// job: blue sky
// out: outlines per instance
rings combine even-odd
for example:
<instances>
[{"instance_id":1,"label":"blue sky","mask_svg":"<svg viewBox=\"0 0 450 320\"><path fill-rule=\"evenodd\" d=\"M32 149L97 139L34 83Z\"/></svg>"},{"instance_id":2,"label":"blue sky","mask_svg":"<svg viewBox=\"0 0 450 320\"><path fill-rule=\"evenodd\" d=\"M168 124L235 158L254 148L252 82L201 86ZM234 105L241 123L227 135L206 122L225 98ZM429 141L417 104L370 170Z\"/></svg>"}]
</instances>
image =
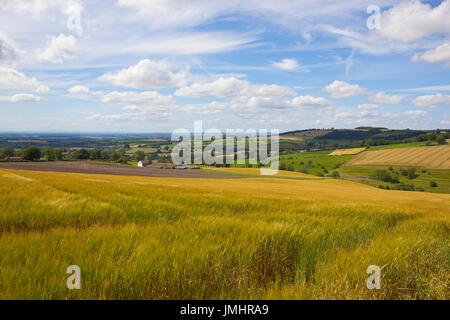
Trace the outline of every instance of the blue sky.
<instances>
[{"instance_id":1,"label":"blue sky","mask_svg":"<svg viewBox=\"0 0 450 320\"><path fill-rule=\"evenodd\" d=\"M194 120L203 120L205 128L232 129L265 128L283 131L310 128L350 128L369 125L396 128L450 128L450 1L341 1L233 0L229 1L123 0L98 1L90 0L0 0L0 131L31 132L169 132L178 128L192 129Z\"/></svg>"}]
</instances>

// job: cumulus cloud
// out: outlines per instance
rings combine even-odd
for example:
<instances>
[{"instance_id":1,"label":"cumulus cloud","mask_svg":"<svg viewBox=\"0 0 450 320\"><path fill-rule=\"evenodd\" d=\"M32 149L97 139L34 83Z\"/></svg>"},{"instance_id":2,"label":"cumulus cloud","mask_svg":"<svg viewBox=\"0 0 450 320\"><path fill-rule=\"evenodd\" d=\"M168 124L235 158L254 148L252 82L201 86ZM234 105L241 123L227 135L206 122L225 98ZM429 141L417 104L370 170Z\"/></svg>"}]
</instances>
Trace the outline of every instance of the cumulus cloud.
<instances>
[{"instance_id":1,"label":"cumulus cloud","mask_svg":"<svg viewBox=\"0 0 450 320\"><path fill-rule=\"evenodd\" d=\"M175 93L176 96L191 97L201 98L202 97L213 97L224 98L237 96L258 97L279 97L294 96L298 94L290 88L285 86L261 84L253 85L248 81L238 79L234 77L224 78L222 77L214 81L202 83L195 83L190 86L178 89Z\"/></svg>"},{"instance_id":2,"label":"cumulus cloud","mask_svg":"<svg viewBox=\"0 0 450 320\"><path fill-rule=\"evenodd\" d=\"M96 113L91 114L86 120L104 121L102 122L115 121L142 121L167 120L168 118L177 107L173 98L171 95L165 96L155 91L133 92L120 92L115 91L105 94L101 94L101 101L104 103L121 105L123 111L132 111L134 112L115 114L108 114L104 115Z\"/></svg>"},{"instance_id":3,"label":"cumulus cloud","mask_svg":"<svg viewBox=\"0 0 450 320\"><path fill-rule=\"evenodd\" d=\"M190 86L178 89L175 93L176 96L187 97L193 97L197 98L204 97L217 97L222 98L236 96L244 93L250 87L250 83L247 81L238 79L234 77L226 78L222 77L214 81L206 83L195 83Z\"/></svg>"},{"instance_id":4,"label":"cumulus cloud","mask_svg":"<svg viewBox=\"0 0 450 320\"><path fill-rule=\"evenodd\" d=\"M419 60L431 63L442 62L446 62L446 66L450 66L450 41L439 46L434 49L426 51L423 53L417 53L413 55L412 60L413 61L419 61Z\"/></svg>"},{"instance_id":5,"label":"cumulus cloud","mask_svg":"<svg viewBox=\"0 0 450 320\"><path fill-rule=\"evenodd\" d=\"M422 107L433 108L443 104L450 104L450 95L434 94L436 95L426 95L420 96L412 100L413 104L417 107Z\"/></svg>"},{"instance_id":6,"label":"cumulus cloud","mask_svg":"<svg viewBox=\"0 0 450 320\"><path fill-rule=\"evenodd\" d=\"M310 95L307 95L303 96L294 97L290 103L290 105L294 107L307 108L322 107L326 107L331 106L331 103L324 98L320 97L314 97Z\"/></svg>"},{"instance_id":7,"label":"cumulus cloud","mask_svg":"<svg viewBox=\"0 0 450 320\"><path fill-rule=\"evenodd\" d=\"M419 110L408 110L410 111L405 111L404 114L410 116L414 117L418 117L423 116L427 114L427 111Z\"/></svg>"},{"instance_id":8,"label":"cumulus cloud","mask_svg":"<svg viewBox=\"0 0 450 320\"><path fill-rule=\"evenodd\" d=\"M43 50L38 52L37 56L39 60L47 61L53 63L61 63L65 60L72 59L75 57L76 49L76 43L77 41L75 37L71 35L67 35L61 34L57 37L51 37L47 45L47 48Z\"/></svg>"},{"instance_id":9,"label":"cumulus cloud","mask_svg":"<svg viewBox=\"0 0 450 320\"><path fill-rule=\"evenodd\" d=\"M219 102L201 108L202 113L217 113L224 110L226 105L227 108L243 110L255 112L259 109L264 108L275 109L291 107L291 98L297 96L296 92L290 88L285 86L261 84L252 84L248 81L238 79L234 77L226 78L222 77L214 81L201 83L195 83L190 86L178 89L175 93L176 96L203 98L209 97L224 98L228 100L226 103ZM305 106L307 102L317 104L323 101L311 101L302 101ZM191 106L191 109L195 111L196 107ZM295 103L299 105L301 101L299 100Z\"/></svg>"},{"instance_id":10,"label":"cumulus cloud","mask_svg":"<svg viewBox=\"0 0 450 320\"><path fill-rule=\"evenodd\" d=\"M108 73L103 75L98 79L109 82L117 86L142 89L158 89L170 87L178 87L184 85L186 82L189 74L187 70L172 73L170 64L166 60L154 61L148 59L144 59L134 66L122 70L116 73Z\"/></svg>"},{"instance_id":11,"label":"cumulus cloud","mask_svg":"<svg viewBox=\"0 0 450 320\"><path fill-rule=\"evenodd\" d=\"M133 112L135 113L112 114L108 114L104 115L96 113L91 114L86 120L96 121L101 122L109 122L111 121L116 122L139 121L156 121L167 120L172 114L169 112L160 112L156 113L142 112Z\"/></svg>"},{"instance_id":12,"label":"cumulus cloud","mask_svg":"<svg viewBox=\"0 0 450 320\"><path fill-rule=\"evenodd\" d=\"M10 97L9 100L11 102L38 102L42 99L38 96L36 96L32 94L24 93L19 93L21 94L16 94Z\"/></svg>"},{"instance_id":13,"label":"cumulus cloud","mask_svg":"<svg viewBox=\"0 0 450 320\"><path fill-rule=\"evenodd\" d=\"M437 33L450 34L450 0L446 0L434 8L429 4L422 3L417 0L405 1L398 4L392 8L384 12L381 17L381 27L379 33L390 40L396 40L404 42L410 42L418 40L430 35Z\"/></svg>"},{"instance_id":14,"label":"cumulus cloud","mask_svg":"<svg viewBox=\"0 0 450 320\"><path fill-rule=\"evenodd\" d=\"M404 98L404 96L400 95L392 95L386 94L382 91L379 92L369 97L369 101L377 103L388 104L397 104L401 102Z\"/></svg>"},{"instance_id":15,"label":"cumulus cloud","mask_svg":"<svg viewBox=\"0 0 450 320\"><path fill-rule=\"evenodd\" d=\"M68 92L72 94L79 95L86 95L91 93L90 89L87 87L83 85L77 85L68 89Z\"/></svg>"},{"instance_id":16,"label":"cumulus cloud","mask_svg":"<svg viewBox=\"0 0 450 320\"><path fill-rule=\"evenodd\" d=\"M275 67L280 69L287 70L291 71L299 68L300 66L296 60L294 59L283 59L279 62L274 62L270 64Z\"/></svg>"},{"instance_id":17,"label":"cumulus cloud","mask_svg":"<svg viewBox=\"0 0 450 320\"><path fill-rule=\"evenodd\" d=\"M356 84L350 84L344 81L340 81L336 80L335 81L328 85L324 88L324 91L328 92L333 98L346 98L356 96L367 93L367 90L363 88Z\"/></svg>"},{"instance_id":18,"label":"cumulus cloud","mask_svg":"<svg viewBox=\"0 0 450 320\"><path fill-rule=\"evenodd\" d=\"M33 77L28 77L24 74L12 68L8 67L0 67L0 89L16 90L17 89L31 89L39 93L44 93L49 91L49 88L44 84Z\"/></svg>"},{"instance_id":19,"label":"cumulus cloud","mask_svg":"<svg viewBox=\"0 0 450 320\"><path fill-rule=\"evenodd\" d=\"M178 105L174 106L174 110L180 111L183 112L187 112L190 114L207 115L218 114L227 111L230 107L228 103L224 102L213 101L213 102L202 104L190 104Z\"/></svg>"},{"instance_id":20,"label":"cumulus cloud","mask_svg":"<svg viewBox=\"0 0 450 320\"><path fill-rule=\"evenodd\" d=\"M380 107L376 104L359 104L358 107L358 109L369 110L377 109Z\"/></svg>"},{"instance_id":21,"label":"cumulus cloud","mask_svg":"<svg viewBox=\"0 0 450 320\"><path fill-rule=\"evenodd\" d=\"M105 103L121 104L128 105L134 105L157 106L167 106L175 103L171 95L168 96L162 95L155 91L137 92L120 92L114 91L109 93L102 96L101 101Z\"/></svg>"},{"instance_id":22,"label":"cumulus cloud","mask_svg":"<svg viewBox=\"0 0 450 320\"><path fill-rule=\"evenodd\" d=\"M284 97L295 96L298 94L290 88L286 86L282 86L273 84L271 85L263 84L261 85L251 85L246 93L248 95L258 96L265 97Z\"/></svg>"},{"instance_id":23,"label":"cumulus cloud","mask_svg":"<svg viewBox=\"0 0 450 320\"><path fill-rule=\"evenodd\" d=\"M291 98L285 95L252 95L248 96L241 96L231 99L230 103L231 109L247 110L245 111L259 112L263 109L285 109L294 107L297 108L305 108L328 107L332 105L324 98L318 97L318 98L308 95L295 97Z\"/></svg>"}]
</instances>

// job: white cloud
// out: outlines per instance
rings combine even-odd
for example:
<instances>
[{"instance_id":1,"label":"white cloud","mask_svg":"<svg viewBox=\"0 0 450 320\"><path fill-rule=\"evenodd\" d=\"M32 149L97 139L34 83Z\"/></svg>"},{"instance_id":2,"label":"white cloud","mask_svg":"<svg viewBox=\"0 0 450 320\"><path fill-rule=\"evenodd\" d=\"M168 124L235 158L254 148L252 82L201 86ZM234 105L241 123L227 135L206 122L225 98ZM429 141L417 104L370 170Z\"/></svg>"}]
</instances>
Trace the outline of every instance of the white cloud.
<instances>
[{"instance_id":1,"label":"white cloud","mask_svg":"<svg viewBox=\"0 0 450 320\"><path fill-rule=\"evenodd\" d=\"M279 62L274 62L270 64L275 67L280 69L287 70L291 71L299 68L300 66L296 60L294 59L283 59Z\"/></svg>"},{"instance_id":2,"label":"white cloud","mask_svg":"<svg viewBox=\"0 0 450 320\"><path fill-rule=\"evenodd\" d=\"M249 82L244 80L240 80L234 77L226 78L222 77L212 82L206 83L195 83L190 86L181 88L175 92L175 96L188 97L217 97L222 98L235 96L243 94L247 91L250 86Z\"/></svg>"},{"instance_id":3,"label":"white cloud","mask_svg":"<svg viewBox=\"0 0 450 320\"><path fill-rule=\"evenodd\" d=\"M410 116L414 117L418 117L423 116L427 114L427 111L419 110L408 110L410 111L405 111L404 114Z\"/></svg>"},{"instance_id":4,"label":"white cloud","mask_svg":"<svg viewBox=\"0 0 450 320\"><path fill-rule=\"evenodd\" d=\"M443 118L440 122L440 124L449 125L450 125L450 117L447 117Z\"/></svg>"},{"instance_id":5,"label":"white cloud","mask_svg":"<svg viewBox=\"0 0 450 320\"><path fill-rule=\"evenodd\" d=\"M166 60L154 61L148 59L144 59L134 66L122 70L115 74L109 73L102 75L99 80L110 82L115 85L129 88L150 89L158 89L170 87L178 87L184 85L186 82L189 74L187 70L172 73L170 64Z\"/></svg>"},{"instance_id":6,"label":"white cloud","mask_svg":"<svg viewBox=\"0 0 450 320\"><path fill-rule=\"evenodd\" d=\"M48 87L33 77L28 77L24 74L12 68L8 67L0 67L0 89L16 90L19 89L31 89L39 93L44 93L49 91Z\"/></svg>"},{"instance_id":7,"label":"white cloud","mask_svg":"<svg viewBox=\"0 0 450 320\"><path fill-rule=\"evenodd\" d=\"M328 85L324 88L324 91L328 92L333 98L344 98L351 97L367 93L366 89L362 88L358 85L354 84L354 85L348 83L344 81L340 81L336 80L334 82Z\"/></svg>"},{"instance_id":8,"label":"white cloud","mask_svg":"<svg viewBox=\"0 0 450 320\"><path fill-rule=\"evenodd\" d=\"M9 100L11 102L38 102L42 99L38 96L36 96L32 94L22 93L20 94L16 94L10 97Z\"/></svg>"},{"instance_id":9,"label":"white cloud","mask_svg":"<svg viewBox=\"0 0 450 320\"><path fill-rule=\"evenodd\" d=\"M18 51L9 39L8 39L0 33L0 65L9 65L13 63L18 57Z\"/></svg>"},{"instance_id":10,"label":"white cloud","mask_svg":"<svg viewBox=\"0 0 450 320\"><path fill-rule=\"evenodd\" d=\"M167 96L162 95L155 91L137 92L120 92L114 91L107 94L103 95L101 99L103 103L108 103L130 105L134 105L157 106L167 106L175 103L171 95Z\"/></svg>"},{"instance_id":11,"label":"white cloud","mask_svg":"<svg viewBox=\"0 0 450 320\"><path fill-rule=\"evenodd\" d=\"M406 89L398 90L400 91L411 92L438 91L450 91L450 85L441 85L437 86L435 86L423 87Z\"/></svg>"},{"instance_id":12,"label":"white cloud","mask_svg":"<svg viewBox=\"0 0 450 320\"><path fill-rule=\"evenodd\" d=\"M30 13L34 16L38 16L48 12L49 10L56 9L60 12L72 17L80 15L84 8L81 3L77 0L0 0L0 10L11 10L17 12L21 12ZM76 30L79 32L82 30ZM78 28L82 26L77 26Z\"/></svg>"},{"instance_id":13,"label":"white cloud","mask_svg":"<svg viewBox=\"0 0 450 320\"><path fill-rule=\"evenodd\" d=\"M331 103L324 98L320 97L314 97L310 95L307 95L303 96L294 97L290 103L290 105L294 107L307 108L322 107L326 107L331 106Z\"/></svg>"},{"instance_id":14,"label":"white cloud","mask_svg":"<svg viewBox=\"0 0 450 320\"><path fill-rule=\"evenodd\" d=\"M447 42L435 48L436 49L429 50L423 53L417 53L413 55L412 60L413 61L418 61L420 60L431 63L440 62L447 62L447 66L450 66L450 42ZM450 21L450 16L449 19Z\"/></svg>"},{"instance_id":15,"label":"white cloud","mask_svg":"<svg viewBox=\"0 0 450 320\"><path fill-rule=\"evenodd\" d=\"M143 39L136 43L136 41L127 45L120 49L121 52L128 53L155 54L183 55L206 54L230 51L250 45L254 46L253 42L259 39L255 35L238 34L230 32L186 32L182 33L168 33L160 34L147 38Z\"/></svg>"},{"instance_id":16,"label":"white cloud","mask_svg":"<svg viewBox=\"0 0 450 320\"><path fill-rule=\"evenodd\" d=\"M126 110L134 110L132 111L137 110L140 108L138 106L134 105L127 105L125 106L121 109Z\"/></svg>"},{"instance_id":17,"label":"white cloud","mask_svg":"<svg viewBox=\"0 0 450 320\"><path fill-rule=\"evenodd\" d=\"M220 102L214 101L209 103L203 104L194 104L176 105L174 109L178 110L176 111L186 112L190 114L209 115L214 114L218 114L224 112L230 108L229 104L225 102Z\"/></svg>"},{"instance_id":18,"label":"white cloud","mask_svg":"<svg viewBox=\"0 0 450 320\"><path fill-rule=\"evenodd\" d=\"M380 107L376 104L359 104L358 107L358 109L369 110L377 109Z\"/></svg>"},{"instance_id":19,"label":"white cloud","mask_svg":"<svg viewBox=\"0 0 450 320\"><path fill-rule=\"evenodd\" d=\"M275 85L275 84L270 85L264 84L260 84L262 85L251 85L246 93L246 95L256 96L263 97L286 97L295 96L298 94L290 88L286 86Z\"/></svg>"},{"instance_id":20,"label":"white cloud","mask_svg":"<svg viewBox=\"0 0 450 320\"><path fill-rule=\"evenodd\" d=\"M222 77L214 81L203 83L195 83L190 86L178 89L175 93L176 96L191 97L213 97L224 98L237 96L256 97L285 97L298 95L297 93L290 88L285 86L260 84L256 85L252 85L249 81L238 79L234 77L224 78Z\"/></svg>"},{"instance_id":21,"label":"white cloud","mask_svg":"<svg viewBox=\"0 0 450 320\"><path fill-rule=\"evenodd\" d=\"M346 119L344 120L352 119L358 116L354 114L349 112L340 112L336 114L334 118L337 119Z\"/></svg>"},{"instance_id":22,"label":"white cloud","mask_svg":"<svg viewBox=\"0 0 450 320\"><path fill-rule=\"evenodd\" d=\"M74 36L70 35L67 36L61 33L58 37L52 37L49 41L46 49L39 51L37 56L39 60L47 61L53 63L61 63L65 60L72 59L75 57L76 49L76 44L77 40Z\"/></svg>"},{"instance_id":23,"label":"white cloud","mask_svg":"<svg viewBox=\"0 0 450 320\"><path fill-rule=\"evenodd\" d=\"M0 0L0 10L12 10L17 11L30 12L34 14L39 14L57 6L62 2L59 0Z\"/></svg>"},{"instance_id":24,"label":"white cloud","mask_svg":"<svg viewBox=\"0 0 450 320\"><path fill-rule=\"evenodd\" d=\"M280 109L284 108L288 105L288 101L285 99L277 97L263 96L241 96L233 98L230 102L231 109L236 109L242 111L246 111L261 112L260 108L261 109Z\"/></svg>"},{"instance_id":25,"label":"white cloud","mask_svg":"<svg viewBox=\"0 0 450 320\"><path fill-rule=\"evenodd\" d=\"M433 108L439 106L437 105L446 104L450 104L450 95L434 94L436 95L426 95L420 96L412 100L413 104L417 107L424 107Z\"/></svg>"},{"instance_id":26,"label":"white cloud","mask_svg":"<svg viewBox=\"0 0 450 320\"><path fill-rule=\"evenodd\" d=\"M113 121L122 122L133 121L131 122L144 121L156 121L167 120L172 114L169 112L152 112L154 113L143 111L145 112L140 112L117 114L110 114L104 115L96 113L91 114L86 120L102 122L108 122Z\"/></svg>"},{"instance_id":27,"label":"white cloud","mask_svg":"<svg viewBox=\"0 0 450 320\"><path fill-rule=\"evenodd\" d=\"M357 12L371 4L370 0L366 0L357 2L333 0L329 1L303 1L281 0L276 1L244 0L215 1L205 0L178 1L174 0L118 0L119 6L135 9L141 18L154 30L164 30L178 28L188 28L204 24L216 19L226 19L231 16L244 16L257 17L262 20L267 20L301 32L302 37L309 39L309 28L302 28L312 22L317 26L317 21L344 20L350 18L352 13ZM380 0L378 5L385 5L390 1Z\"/></svg>"},{"instance_id":28,"label":"white cloud","mask_svg":"<svg viewBox=\"0 0 450 320\"><path fill-rule=\"evenodd\" d=\"M199 83L195 83L188 87L179 88L175 93L176 96L191 97L199 98L210 97L225 98L229 100L225 103L219 102L214 102L207 106L203 105L198 112L199 106L191 105L189 109L196 113L208 114L221 112L226 108L237 109L240 111L244 110L254 112L262 108L268 108L273 109L286 108L290 106L289 98L297 96L297 93L289 87L276 85L258 84L253 85L248 81L238 79L234 77L226 78L222 77L211 82ZM308 101L317 103L321 101Z\"/></svg>"},{"instance_id":29,"label":"white cloud","mask_svg":"<svg viewBox=\"0 0 450 320\"><path fill-rule=\"evenodd\" d=\"M369 97L369 101L377 103L388 104L397 104L401 102L404 98L404 96L400 95L392 95L386 94L382 91L381 91L377 93L376 94Z\"/></svg>"},{"instance_id":30,"label":"white cloud","mask_svg":"<svg viewBox=\"0 0 450 320\"><path fill-rule=\"evenodd\" d=\"M205 22L213 18L229 8L231 4L229 2L202 0L186 1L162 0L154 0L150 1L142 0L118 0L119 6L136 8L138 12L149 24L152 29L162 29L180 27L191 27Z\"/></svg>"},{"instance_id":31,"label":"white cloud","mask_svg":"<svg viewBox=\"0 0 450 320\"><path fill-rule=\"evenodd\" d=\"M418 40L430 35L437 33L450 34L450 0L445 0L433 9L430 4L425 4L415 0L412 1L405 1L398 4L392 8L384 12L381 17L381 25L380 34L391 40L396 40L404 42L410 42Z\"/></svg>"},{"instance_id":32,"label":"white cloud","mask_svg":"<svg viewBox=\"0 0 450 320\"><path fill-rule=\"evenodd\" d=\"M77 85L68 89L68 92L72 94L79 95L86 95L91 93L89 88L85 86L81 85Z\"/></svg>"}]
</instances>

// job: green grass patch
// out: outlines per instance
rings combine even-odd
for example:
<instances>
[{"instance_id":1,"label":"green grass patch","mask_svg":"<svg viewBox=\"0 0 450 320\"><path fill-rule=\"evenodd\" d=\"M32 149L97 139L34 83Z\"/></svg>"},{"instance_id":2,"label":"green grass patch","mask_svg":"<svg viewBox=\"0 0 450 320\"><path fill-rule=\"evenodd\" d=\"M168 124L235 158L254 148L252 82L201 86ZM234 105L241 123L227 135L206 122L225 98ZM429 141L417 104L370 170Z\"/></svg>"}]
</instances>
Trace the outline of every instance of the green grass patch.
<instances>
[{"instance_id":1,"label":"green grass patch","mask_svg":"<svg viewBox=\"0 0 450 320\"><path fill-rule=\"evenodd\" d=\"M331 151L326 151L306 152L300 153L296 153L285 155L280 155L280 168L287 170L299 172L303 172L308 173L313 175L317 175L320 173L324 175L327 175L346 162L354 157L354 155L330 156Z\"/></svg>"},{"instance_id":2,"label":"green grass patch","mask_svg":"<svg viewBox=\"0 0 450 320\"><path fill-rule=\"evenodd\" d=\"M403 175L401 172L413 167L399 166L344 166L339 169L342 178L368 184L377 187L381 185L387 186L391 189L395 188L397 184L379 180L373 178L374 174L379 170L388 171L392 177L398 177L399 183L408 184L414 184L414 188L421 190L422 187L424 192L443 193L450 193L450 170L422 169L417 167L415 168L416 176L414 179L409 179L408 176ZM437 186L435 187L431 187L433 181Z\"/></svg>"}]
</instances>

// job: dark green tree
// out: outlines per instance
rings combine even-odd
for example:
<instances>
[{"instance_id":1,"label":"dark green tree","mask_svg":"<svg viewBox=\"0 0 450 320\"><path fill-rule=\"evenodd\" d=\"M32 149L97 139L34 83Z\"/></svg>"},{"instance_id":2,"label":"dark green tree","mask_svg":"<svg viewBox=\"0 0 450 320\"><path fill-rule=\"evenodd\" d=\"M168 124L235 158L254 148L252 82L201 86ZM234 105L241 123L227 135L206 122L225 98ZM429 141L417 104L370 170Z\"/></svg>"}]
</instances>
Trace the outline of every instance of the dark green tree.
<instances>
[{"instance_id":1,"label":"dark green tree","mask_svg":"<svg viewBox=\"0 0 450 320\"><path fill-rule=\"evenodd\" d=\"M55 148L54 151L55 156L55 160L61 161L62 159L63 161L63 150L59 148Z\"/></svg>"},{"instance_id":2,"label":"dark green tree","mask_svg":"<svg viewBox=\"0 0 450 320\"><path fill-rule=\"evenodd\" d=\"M85 149L81 149L77 150L75 155L76 159L82 160L86 160L89 159L90 155L89 151Z\"/></svg>"},{"instance_id":3,"label":"dark green tree","mask_svg":"<svg viewBox=\"0 0 450 320\"><path fill-rule=\"evenodd\" d=\"M110 159L113 161L117 161L122 158L122 154L117 151L113 151L113 153L111 155Z\"/></svg>"},{"instance_id":4,"label":"dark green tree","mask_svg":"<svg viewBox=\"0 0 450 320\"><path fill-rule=\"evenodd\" d=\"M55 153L53 148L49 146L45 146L42 151L42 154L45 160L48 161L54 161L55 159Z\"/></svg>"},{"instance_id":5,"label":"dark green tree","mask_svg":"<svg viewBox=\"0 0 450 320\"><path fill-rule=\"evenodd\" d=\"M14 147L8 146L7 147L0 149L0 159L5 159L3 158L11 157L15 156L15 151Z\"/></svg>"},{"instance_id":6,"label":"dark green tree","mask_svg":"<svg viewBox=\"0 0 450 320\"><path fill-rule=\"evenodd\" d=\"M31 161L32 161L40 159L41 155L41 151L39 147L33 146L29 146L31 147L27 147L23 152L23 155L24 159Z\"/></svg>"},{"instance_id":7,"label":"dark green tree","mask_svg":"<svg viewBox=\"0 0 450 320\"><path fill-rule=\"evenodd\" d=\"M137 161L140 161L145 159L145 155L144 151L140 150L139 150L135 152L135 157Z\"/></svg>"},{"instance_id":8,"label":"dark green tree","mask_svg":"<svg viewBox=\"0 0 450 320\"><path fill-rule=\"evenodd\" d=\"M100 149L97 148L89 150L90 157L88 157L92 160L98 160L102 159L102 150Z\"/></svg>"},{"instance_id":9,"label":"dark green tree","mask_svg":"<svg viewBox=\"0 0 450 320\"><path fill-rule=\"evenodd\" d=\"M436 140L439 145L441 145L446 144L446 140L444 136L442 135L438 135L440 136L437 136Z\"/></svg>"}]
</instances>

